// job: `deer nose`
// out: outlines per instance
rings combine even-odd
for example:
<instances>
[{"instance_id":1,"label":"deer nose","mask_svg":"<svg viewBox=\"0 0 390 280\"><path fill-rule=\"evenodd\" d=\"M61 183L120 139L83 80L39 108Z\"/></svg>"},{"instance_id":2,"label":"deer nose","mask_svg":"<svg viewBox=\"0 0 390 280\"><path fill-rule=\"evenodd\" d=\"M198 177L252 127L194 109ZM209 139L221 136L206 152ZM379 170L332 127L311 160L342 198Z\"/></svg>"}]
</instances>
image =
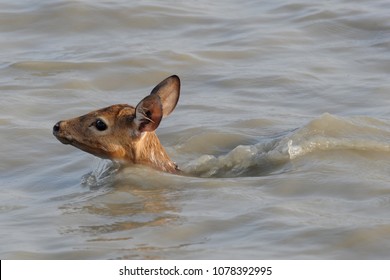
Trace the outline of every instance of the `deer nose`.
<instances>
[{"instance_id":1,"label":"deer nose","mask_svg":"<svg viewBox=\"0 0 390 280\"><path fill-rule=\"evenodd\" d=\"M59 132L61 123L61 121L57 122L53 127L53 133Z\"/></svg>"}]
</instances>

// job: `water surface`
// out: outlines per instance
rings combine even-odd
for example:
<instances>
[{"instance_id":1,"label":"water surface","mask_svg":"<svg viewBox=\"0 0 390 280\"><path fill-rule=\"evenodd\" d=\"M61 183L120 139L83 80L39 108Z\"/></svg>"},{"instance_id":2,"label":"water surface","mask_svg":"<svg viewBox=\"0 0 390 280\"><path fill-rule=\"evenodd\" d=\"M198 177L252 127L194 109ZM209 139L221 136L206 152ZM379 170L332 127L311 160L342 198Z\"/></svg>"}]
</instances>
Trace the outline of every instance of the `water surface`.
<instances>
[{"instance_id":1,"label":"water surface","mask_svg":"<svg viewBox=\"0 0 390 280\"><path fill-rule=\"evenodd\" d=\"M184 2L180 1L58 1L3 1L0 5L0 154L0 258L5 259L384 259L390 258L390 112L390 25L388 1L213 1ZM180 75L182 83L181 98L175 111L161 123L157 133L170 155L189 176L166 174L140 166L129 167L118 171L112 164L60 143L51 134L52 127L58 120L70 118L116 103L137 104L159 81L172 74Z\"/></svg>"}]
</instances>

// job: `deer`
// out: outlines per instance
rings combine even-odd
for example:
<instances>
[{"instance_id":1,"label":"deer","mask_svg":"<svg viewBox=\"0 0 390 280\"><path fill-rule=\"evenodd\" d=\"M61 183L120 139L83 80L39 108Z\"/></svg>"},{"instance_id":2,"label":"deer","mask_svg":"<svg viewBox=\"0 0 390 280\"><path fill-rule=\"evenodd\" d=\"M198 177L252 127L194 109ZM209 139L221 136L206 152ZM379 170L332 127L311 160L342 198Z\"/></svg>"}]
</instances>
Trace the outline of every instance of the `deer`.
<instances>
[{"instance_id":1,"label":"deer","mask_svg":"<svg viewBox=\"0 0 390 280\"><path fill-rule=\"evenodd\" d=\"M180 172L178 166L171 160L166 151L160 142L155 132L163 118L168 116L175 108L178 102L180 94L180 78L176 75L172 75L164 80L154 87L150 94L141 100L135 107L127 104L117 104L90 112L84 115L74 118L57 122L53 127L53 134L62 144L69 144L81 150L101 158L118 162L125 165L134 164L139 164L148 166L160 171L176 174Z\"/></svg>"}]
</instances>

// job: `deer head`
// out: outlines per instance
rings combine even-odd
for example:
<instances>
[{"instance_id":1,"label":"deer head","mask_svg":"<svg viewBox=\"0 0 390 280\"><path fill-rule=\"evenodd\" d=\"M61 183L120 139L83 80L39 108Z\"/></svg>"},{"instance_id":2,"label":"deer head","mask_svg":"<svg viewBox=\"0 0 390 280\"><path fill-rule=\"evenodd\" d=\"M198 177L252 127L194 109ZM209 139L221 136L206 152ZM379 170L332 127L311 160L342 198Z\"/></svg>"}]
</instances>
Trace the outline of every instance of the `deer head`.
<instances>
[{"instance_id":1,"label":"deer head","mask_svg":"<svg viewBox=\"0 0 390 280\"><path fill-rule=\"evenodd\" d=\"M155 132L160 123L162 118L168 116L175 108L179 98L180 92L180 79L174 75L164 80L155 87L150 94L140 101L135 107L125 104L117 104L91 112L85 115L71 119L57 122L53 128L53 133L56 138L64 144L70 144L84 151L99 157L107 159L115 160L126 163L139 164L144 164L163 171L174 173L178 170L176 164L171 161L156 135Z\"/></svg>"}]
</instances>

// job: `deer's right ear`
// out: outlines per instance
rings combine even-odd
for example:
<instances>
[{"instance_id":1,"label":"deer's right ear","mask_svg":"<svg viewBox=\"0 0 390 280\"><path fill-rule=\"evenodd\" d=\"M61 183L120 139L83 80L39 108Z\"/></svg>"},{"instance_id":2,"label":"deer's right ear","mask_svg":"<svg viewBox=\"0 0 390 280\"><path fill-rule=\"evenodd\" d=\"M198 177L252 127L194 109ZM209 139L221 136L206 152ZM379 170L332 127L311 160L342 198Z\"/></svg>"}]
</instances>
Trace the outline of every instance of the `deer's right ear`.
<instances>
[{"instance_id":1,"label":"deer's right ear","mask_svg":"<svg viewBox=\"0 0 390 280\"><path fill-rule=\"evenodd\" d=\"M137 125L139 131L142 132L149 131L154 131L158 127L163 116L163 110L161 101L159 95L149 95L139 102L135 110L135 117L134 121Z\"/></svg>"},{"instance_id":2,"label":"deer's right ear","mask_svg":"<svg viewBox=\"0 0 390 280\"><path fill-rule=\"evenodd\" d=\"M169 115L174 109L179 99L180 93L180 80L178 76L174 75L167 78L161 82L152 90L151 95L157 95L160 97L162 105L163 111L163 117L165 117Z\"/></svg>"}]
</instances>

